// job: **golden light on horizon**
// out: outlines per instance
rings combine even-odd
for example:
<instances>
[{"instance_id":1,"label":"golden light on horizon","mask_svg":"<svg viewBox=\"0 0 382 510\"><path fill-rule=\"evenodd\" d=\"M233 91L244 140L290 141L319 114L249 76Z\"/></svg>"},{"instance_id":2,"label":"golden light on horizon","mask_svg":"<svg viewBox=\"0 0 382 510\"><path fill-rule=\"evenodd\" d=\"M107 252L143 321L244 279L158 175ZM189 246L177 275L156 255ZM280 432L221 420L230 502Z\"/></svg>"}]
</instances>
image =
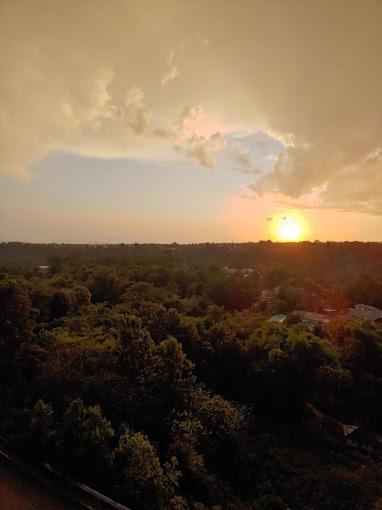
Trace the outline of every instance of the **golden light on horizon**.
<instances>
[{"instance_id":1,"label":"golden light on horizon","mask_svg":"<svg viewBox=\"0 0 382 510\"><path fill-rule=\"evenodd\" d=\"M286 242L297 242L305 239L309 229L307 221L301 214L294 212L276 216L272 221L272 235L276 240Z\"/></svg>"}]
</instances>

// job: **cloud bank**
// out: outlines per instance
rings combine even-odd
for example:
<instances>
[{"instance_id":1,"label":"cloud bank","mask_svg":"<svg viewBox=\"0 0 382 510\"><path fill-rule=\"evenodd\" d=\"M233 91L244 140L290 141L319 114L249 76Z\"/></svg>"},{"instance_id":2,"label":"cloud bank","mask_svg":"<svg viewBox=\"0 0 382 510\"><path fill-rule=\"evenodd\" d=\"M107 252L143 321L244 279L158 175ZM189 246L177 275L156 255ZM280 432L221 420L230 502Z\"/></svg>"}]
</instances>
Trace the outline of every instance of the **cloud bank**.
<instances>
[{"instance_id":1,"label":"cloud bank","mask_svg":"<svg viewBox=\"0 0 382 510\"><path fill-rule=\"evenodd\" d=\"M277 192L296 199L317 189L321 206L382 214L382 99L382 3L378 0L334 0L310 1L240 0L234 4L220 1L197 2L99 1L2 0L0 8L0 53L2 70L0 81L0 173L21 173L34 162L57 150L68 150L112 157L155 157L170 160L175 157L190 157L206 168L216 167L214 155L226 147L225 126L234 125L247 129L262 129L283 141L285 149L270 172L263 173L250 187L257 193ZM246 173L253 168L245 145L233 149L237 167Z\"/></svg>"}]
</instances>

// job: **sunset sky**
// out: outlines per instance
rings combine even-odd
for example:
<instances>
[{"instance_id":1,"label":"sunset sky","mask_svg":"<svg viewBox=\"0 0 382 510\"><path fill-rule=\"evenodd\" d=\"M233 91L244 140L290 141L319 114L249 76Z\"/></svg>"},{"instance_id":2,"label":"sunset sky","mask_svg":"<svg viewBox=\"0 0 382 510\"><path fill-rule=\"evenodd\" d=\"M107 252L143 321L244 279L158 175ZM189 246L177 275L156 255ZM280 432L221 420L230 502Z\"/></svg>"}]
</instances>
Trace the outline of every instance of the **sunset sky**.
<instances>
[{"instance_id":1,"label":"sunset sky","mask_svg":"<svg viewBox=\"0 0 382 510\"><path fill-rule=\"evenodd\" d=\"M297 218L303 229L300 239L382 241L382 2L378 0L282 0L194 1L1 0L0 11L0 241L67 242L180 242L279 240L275 224L281 218Z\"/></svg>"}]
</instances>

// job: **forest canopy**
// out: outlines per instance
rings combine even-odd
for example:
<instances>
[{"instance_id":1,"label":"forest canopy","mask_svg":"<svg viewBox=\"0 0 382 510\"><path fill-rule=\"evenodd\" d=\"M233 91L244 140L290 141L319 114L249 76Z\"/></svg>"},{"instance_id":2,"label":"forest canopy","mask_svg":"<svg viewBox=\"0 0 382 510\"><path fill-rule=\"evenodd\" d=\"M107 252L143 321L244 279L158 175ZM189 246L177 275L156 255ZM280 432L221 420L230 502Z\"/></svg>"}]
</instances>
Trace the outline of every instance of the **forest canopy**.
<instances>
[{"instance_id":1,"label":"forest canopy","mask_svg":"<svg viewBox=\"0 0 382 510\"><path fill-rule=\"evenodd\" d=\"M13 447L30 458L50 464L136 510L333 510L371 510L382 495L382 327L378 321L353 317L349 311L359 303L382 309L382 245L369 243L316 243L282 244L265 242L244 244L83 246L79 245L31 245L20 243L0 244L0 431ZM284 317L279 323L271 317ZM311 317L326 317L314 322Z\"/></svg>"}]
</instances>

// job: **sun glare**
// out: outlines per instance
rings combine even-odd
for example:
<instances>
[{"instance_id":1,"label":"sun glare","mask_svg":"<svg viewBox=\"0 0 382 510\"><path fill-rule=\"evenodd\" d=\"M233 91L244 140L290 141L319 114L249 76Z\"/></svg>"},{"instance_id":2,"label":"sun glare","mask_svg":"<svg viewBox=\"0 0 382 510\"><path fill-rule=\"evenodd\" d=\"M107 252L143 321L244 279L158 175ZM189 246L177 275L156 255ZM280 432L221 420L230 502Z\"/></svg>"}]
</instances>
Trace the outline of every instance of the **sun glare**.
<instances>
[{"instance_id":1,"label":"sun glare","mask_svg":"<svg viewBox=\"0 0 382 510\"><path fill-rule=\"evenodd\" d=\"M285 218L281 223L279 227L279 231L278 231L280 238L286 241L295 241L299 239L301 235L301 228L297 221L293 218L289 217L285 217Z\"/></svg>"},{"instance_id":2,"label":"sun glare","mask_svg":"<svg viewBox=\"0 0 382 510\"><path fill-rule=\"evenodd\" d=\"M306 219L300 215L293 213L273 218L272 225L272 229L273 237L280 241L289 242L295 242L303 240L307 233L308 229Z\"/></svg>"}]
</instances>

